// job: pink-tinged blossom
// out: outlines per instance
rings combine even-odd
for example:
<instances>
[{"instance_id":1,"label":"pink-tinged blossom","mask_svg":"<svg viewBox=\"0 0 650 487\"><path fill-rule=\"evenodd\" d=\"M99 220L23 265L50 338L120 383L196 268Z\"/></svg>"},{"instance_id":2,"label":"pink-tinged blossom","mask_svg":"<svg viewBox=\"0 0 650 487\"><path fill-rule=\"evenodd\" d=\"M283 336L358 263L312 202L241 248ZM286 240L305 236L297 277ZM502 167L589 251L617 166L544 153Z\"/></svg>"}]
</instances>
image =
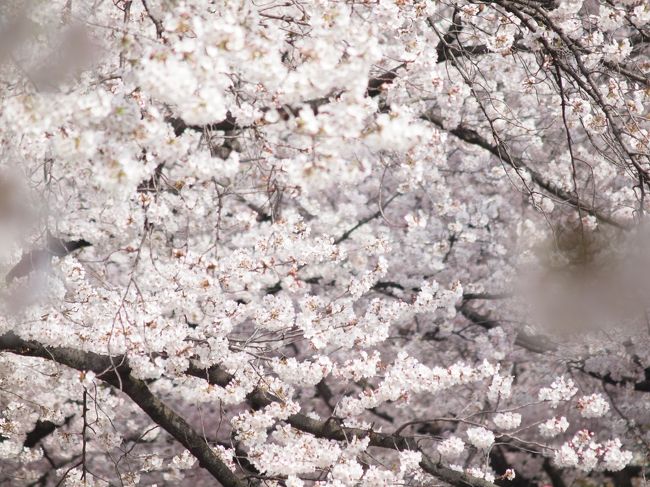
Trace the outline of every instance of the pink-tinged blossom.
<instances>
[{"instance_id":1,"label":"pink-tinged blossom","mask_svg":"<svg viewBox=\"0 0 650 487\"><path fill-rule=\"evenodd\" d=\"M408 474L413 474L413 472L420 470L420 464L422 461L422 453L414 451L403 451L399 453L400 467L400 475L403 477Z\"/></svg>"},{"instance_id":2,"label":"pink-tinged blossom","mask_svg":"<svg viewBox=\"0 0 650 487\"><path fill-rule=\"evenodd\" d=\"M357 381L367 377L374 377L379 369L381 358L379 352L375 351L371 355L365 351L361 351L358 357L344 362L333 369L333 376L340 377Z\"/></svg>"},{"instance_id":3,"label":"pink-tinged blossom","mask_svg":"<svg viewBox=\"0 0 650 487\"><path fill-rule=\"evenodd\" d=\"M290 384L300 385L304 386L309 385L315 385L331 372L332 368L332 362L326 357L320 357L317 362L306 361L302 362L298 362L294 357L274 360L271 366L281 379Z\"/></svg>"},{"instance_id":4,"label":"pink-tinged blossom","mask_svg":"<svg viewBox=\"0 0 650 487\"><path fill-rule=\"evenodd\" d=\"M618 62L628 57L632 51L632 47L628 39L622 39L620 40L614 40L610 43L605 44L603 47L603 54L605 59L609 61Z\"/></svg>"},{"instance_id":5,"label":"pink-tinged blossom","mask_svg":"<svg viewBox=\"0 0 650 487\"><path fill-rule=\"evenodd\" d=\"M621 443L619 439L606 441L603 446L604 450L604 454L602 458L603 468L610 471L619 471L624 469L633 459L633 455L630 451L622 450L621 447Z\"/></svg>"},{"instance_id":6,"label":"pink-tinged blossom","mask_svg":"<svg viewBox=\"0 0 650 487\"><path fill-rule=\"evenodd\" d=\"M510 469L510 468L506 470L502 477L510 481L514 480L516 478L516 474L514 469Z\"/></svg>"},{"instance_id":7,"label":"pink-tinged blossom","mask_svg":"<svg viewBox=\"0 0 650 487\"><path fill-rule=\"evenodd\" d=\"M586 418L596 418L601 417L609 411L610 407L608 401L600 394L596 393L591 395L582 397L578 399L577 407L580 411L581 415Z\"/></svg>"},{"instance_id":8,"label":"pink-tinged blossom","mask_svg":"<svg viewBox=\"0 0 650 487\"><path fill-rule=\"evenodd\" d=\"M564 443L555 453L554 462L558 467L563 468L569 468L576 467L579 462L579 457L575 450L568 445Z\"/></svg>"},{"instance_id":9,"label":"pink-tinged blossom","mask_svg":"<svg viewBox=\"0 0 650 487\"><path fill-rule=\"evenodd\" d=\"M564 468L569 467L573 467L585 472L589 472L597 469L613 471L617 471L623 469L632 459L632 453L621 449L621 443L619 439L609 440L602 444L594 440L594 433L587 430L581 430L574 436L572 440L563 444L555 453L554 461L557 466Z\"/></svg>"}]
</instances>

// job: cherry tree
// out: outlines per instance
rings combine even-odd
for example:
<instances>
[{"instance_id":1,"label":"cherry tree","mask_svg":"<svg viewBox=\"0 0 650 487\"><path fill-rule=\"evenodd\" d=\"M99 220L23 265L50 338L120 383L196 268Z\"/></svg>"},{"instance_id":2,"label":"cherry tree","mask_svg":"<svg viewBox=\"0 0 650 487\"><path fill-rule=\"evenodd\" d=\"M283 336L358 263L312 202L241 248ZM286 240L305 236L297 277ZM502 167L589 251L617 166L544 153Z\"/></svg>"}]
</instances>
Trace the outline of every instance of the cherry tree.
<instances>
[{"instance_id":1,"label":"cherry tree","mask_svg":"<svg viewBox=\"0 0 650 487\"><path fill-rule=\"evenodd\" d=\"M646 191L650 190L650 4L641 0L192 0L3 1L0 30L0 269L5 277L0 314L0 484L10 486L262 485L267 486L495 486L644 485L650 438L650 290Z\"/></svg>"}]
</instances>

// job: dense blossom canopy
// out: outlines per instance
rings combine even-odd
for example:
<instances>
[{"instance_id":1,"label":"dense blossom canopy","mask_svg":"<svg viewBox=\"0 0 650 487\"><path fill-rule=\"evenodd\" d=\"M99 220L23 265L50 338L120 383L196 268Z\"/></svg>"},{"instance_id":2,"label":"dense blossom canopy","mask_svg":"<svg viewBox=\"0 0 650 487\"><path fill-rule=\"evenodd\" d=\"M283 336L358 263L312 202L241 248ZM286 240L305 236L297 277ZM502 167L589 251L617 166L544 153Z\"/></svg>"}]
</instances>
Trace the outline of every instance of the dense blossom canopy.
<instances>
[{"instance_id":1,"label":"dense blossom canopy","mask_svg":"<svg viewBox=\"0 0 650 487\"><path fill-rule=\"evenodd\" d=\"M0 4L0 270L6 278L0 294L0 484L10 486L262 485L267 486L495 486L641 485L650 448L650 257L645 217L650 178L650 4L644 0L14 0Z\"/></svg>"}]
</instances>

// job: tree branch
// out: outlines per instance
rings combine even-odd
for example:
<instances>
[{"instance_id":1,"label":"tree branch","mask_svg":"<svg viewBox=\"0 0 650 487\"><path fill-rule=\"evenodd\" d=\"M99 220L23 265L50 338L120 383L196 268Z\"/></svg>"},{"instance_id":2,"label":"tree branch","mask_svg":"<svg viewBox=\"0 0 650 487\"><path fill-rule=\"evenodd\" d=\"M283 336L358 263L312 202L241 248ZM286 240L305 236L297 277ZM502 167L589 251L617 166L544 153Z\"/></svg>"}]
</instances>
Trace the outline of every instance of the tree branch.
<instances>
[{"instance_id":1,"label":"tree branch","mask_svg":"<svg viewBox=\"0 0 650 487\"><path fill-rule=\"evenodd\" d=\"M321 438L346 442L353 438L369 438L369 445L376 447L397 450L421 451L416 442L410 438L395 434L380 433L370 430L342 427L334 417L324 421L317 420L299 413L291 416L286 420L289 425L298 430ZM447 483L460 487L498 487L494 484L453 470L433 462L423 454L420 466L427 473ZM209 383L225 387L234 377L219 366L214 366L207 370L201 369L191 365L187 373L196 377L207 379ZM281 400L260 389L256 389L248 395L247 400L253 409L258 410L274 402L278 402Z\"/></svg>"},{"instance_id":2,"label":"tree branch","mask_svg":"<svg viewBox=\"0 0 650 487\"><path fill-rule=\"evenodd\" d=\"M153 420L184 446L199 462L200 466L207 470L225 487L244 487L245 485L216 455L202 437L179 415L154 395L143 381L132 376L126 358L122 356L111 357L69 348L47 348L38 342L21 340L15 333L10 332L0 337L0 351L6 351L25 356L37 357L54 361L80 371L92 371L103 381L121 390Z\"/></svg>"},{"instance_id":3,"label":"tree branch","mask_svg":"<svg viewBox=\"0 0 650 487\"><path fill-rule=\"evenodd\" d=\"M446 129L443 122L442 118L436 115L432 111L428 111L420 116L420 118L430 122L442 129L447 131L458 138L469 144L478 146L486 150L509 165L516 170L526 170L530 175L532 180L540 187L552 195L567 203L588 213L596 218L600 221L620 229L628 230L630 226L621 223L604 214L577 198L572 194L553 184L534 169L525 164L522 160L512 157L506 149L500 143L494 145L480 135L476 130L460 125L453 129ZM498 140L497 134L493 134L496 139Z\"/></svg>"},{"instance_id":4,"label":"tree branch","mask_svg":"<svg viewBox=\"0 0 650 487\"><path fill-rule=\"evenodd\" d=\"M530 333L521 330L517 332L514 344L523 347L530 351L541 354L557 350L557 345L552 342L544 336ZM469 307L466 301L465 301L457 308L464 317L475 324L489 330L498 326L502 326L500 322L491 319L487 316L479 313Z\"/></svg>"},{"instance_id":5,"label":"tree branch","mask_svg":"<svg viewBox=\"0 0 650 487\"><path fill-rule=\"evenodd\" d=\"M94 371L99 379L121 390L133 400L153 421L164 429L192 453L202 467L206 469L225 487L244 487L245 483L241 480L219 459L201 436L179 415L153 395L145 383L131 375L126 356L111 357L64 347L48 348L36 341L25 341L10 331L0 337L0 351L52 360L80 371ZM333 417L326 421L319 421L302 414L294 414L286 421L296 429L317 437L339 441L349 441L352 437L369 438L371 446L397 450L421 451L417 444L407 437L354 428L342 427ZM424 455L420 466L424 471L450 484L461 487L498 487L493 483L464 474L434 463ZM196 377L207 379L209 383L226 387L234 377L218 365L206 370L191 365L186 373ZM257 388L246 397L250 405L256 410L281 400Z\"/></svg>"}]
</instances>

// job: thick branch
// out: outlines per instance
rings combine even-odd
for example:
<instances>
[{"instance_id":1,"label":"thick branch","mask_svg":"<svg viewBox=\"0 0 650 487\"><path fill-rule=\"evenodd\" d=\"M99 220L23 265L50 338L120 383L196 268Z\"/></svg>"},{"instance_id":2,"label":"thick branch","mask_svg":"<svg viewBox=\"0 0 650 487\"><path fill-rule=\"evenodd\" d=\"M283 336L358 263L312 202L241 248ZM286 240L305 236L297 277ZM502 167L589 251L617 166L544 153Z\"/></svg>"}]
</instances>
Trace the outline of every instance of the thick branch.
<instances>
[{"instance_id":1,"label":"thick branch","mask_svg":"<svg viewBox=\"0 0 650 487\"><path fill-rule=\"evenodd\" d=\"M646 367L644 370L644 378L642 381L635 378L625 376L618 379L614 379L609 372L605 374L601 374L593 371L589 371L585 369L584 363L575 365L573 365L574 368L592 377L601 381L605 384L611 385L617 387L624 387L631 383L635 391L640 392L650 392L650 367Z\"/></svg>"},{"instance_id":2,"label":"thick branch","mask_svg":"<svg viewBox=\"0 0 650 487\"><path fill-rule=\"evenodd\" d=\"M208 470L224 487L244 487L244 483L216 456L205 441L182 417L153 395L145 383L141 380L131 376L127 361L124 357L111 357L69 348L48 348L36 342L23 340L11 332L0 337L0 350L26 356L38 357L54 361L80 371L94 371L101 380L121 390L131 398L153 421L164 429L192 453L202 467Z\"/></svg>"},{"instance_id":3,"label":"thick branch","mask_svg":"<svg viewBox=\"0 0 650 487\"><path fill-rule=\"evenodd\" d=\"M380 433L363 429L342 427L334 417L324 421L317 420L299 413L291 416L287 419L287 423L297 430L314 435L319 438L348 442L352 438L369 438L369 446L398 450L406 450L421 451L415 441L407 437L395 434ZM435 463L424 455L420 466L424 471L447 483L461 487L497 487L495 484L470 476ZM233 376L218 366L214 366L207 370L191 366L188 373L197 377L207 379L210 383L224 387L232 380ZM247 400L253 409L258 410L270 404L280 400L260 389L256 389L248 395Z\"/></svg>"},{"instance_id":4,"label":"thick branch","mask_svg":"<svg viewBox=\"0 0 650 487\"><path fill-rule=\"evenodd\" d=\"M154 421L185 446L214 477L226 487L244 487L244 483L213 453L210 447L201 436L197 434L185 420L151 393L146 384L141 380L131 376L127 360L124 356L111 357L65 347L47 348L37 342L23 340L10 331L0 337L0 350L22 355L52 360L80 371L94 371L101 380L120 389L126 394ZM420 451L416 443L406 437L353 428L341 427L336 420L318 421L302 414L294 414L287 421L292 427L320 438L324 438L339 441L348 441L353 437L362 438L369 437L371 446L398 450L409 450ZM423 459L420 465L424 471L446 482L461 487L498 487L494 484L450 469L436 464L423 455ZM234 378L231 374L217 366L205 370L192 366L187 370L187 374L206 379L211 383L225 387ZM260 389L255 389L246 399L255 410L279 400Z\"/></svg>"}]
</instances>

